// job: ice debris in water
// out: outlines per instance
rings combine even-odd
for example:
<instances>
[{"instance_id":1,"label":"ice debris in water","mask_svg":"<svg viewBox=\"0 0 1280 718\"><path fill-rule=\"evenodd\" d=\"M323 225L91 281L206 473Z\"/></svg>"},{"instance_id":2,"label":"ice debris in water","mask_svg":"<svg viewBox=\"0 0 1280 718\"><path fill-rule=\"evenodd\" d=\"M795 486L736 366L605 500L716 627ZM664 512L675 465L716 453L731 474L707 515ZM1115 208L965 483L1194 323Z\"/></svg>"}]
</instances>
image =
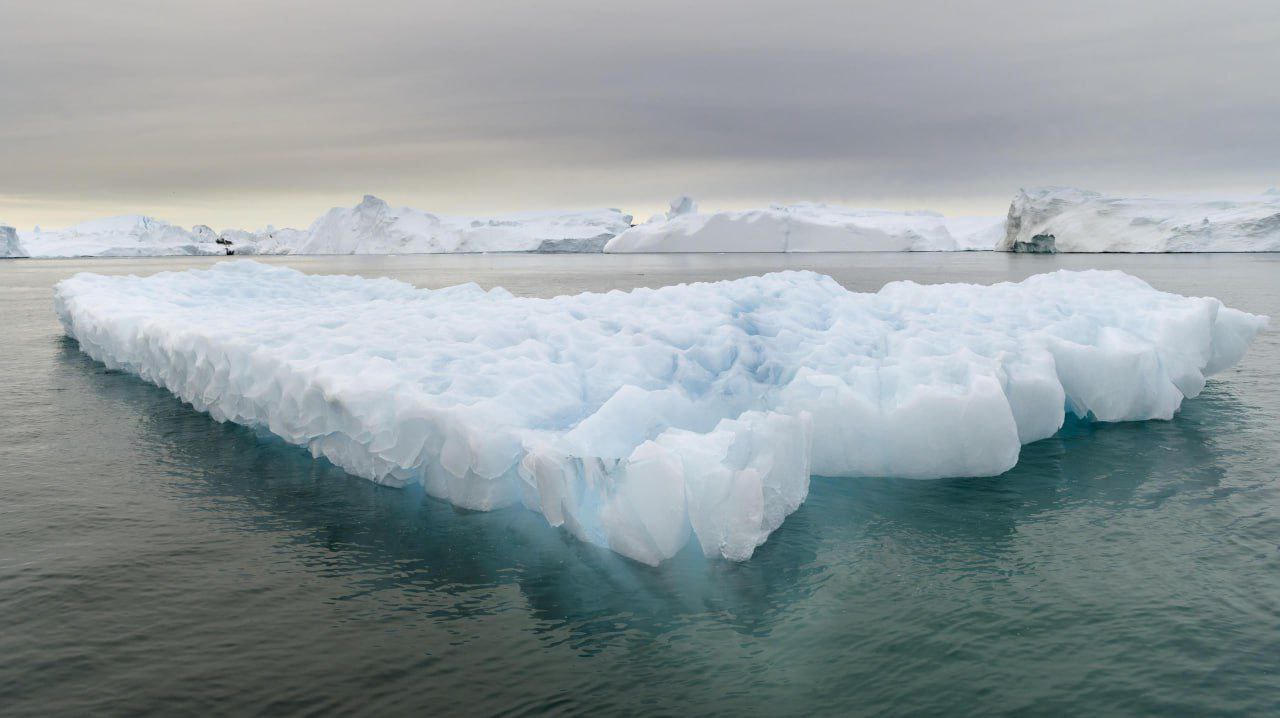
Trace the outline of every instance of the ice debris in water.
<instances>
[{"instance_id":1,"label":"ice debris in water","mask_svg":"<svg viewBox=\"0 0 1280 718\"><path fill-rule=\"evenodd\" d=\"M655 565L695 539L706 555L745 560L806 498L810 473L831 476L951 477L1000 474L1015 465L1021 444L1052 436L1064 422L1064 411L1099 421L1170 419L1184 398L1197 396L1209 375L1236 364L1267 319L1228 308L1213 298L1189 298L1158 291L1124 272L1060 272L994 285L891 283L876 293L853 293L819 273L787 272L728 281L535 299L470 284L430 291L387 279L307 275L290 269L234 260L203 270L163 273L144 278L80 274L57 285L55 306L67 333L93 358L166 388L214 418L266 429L358 475L392 486L419 481L431 494L466 508L486 510L521 502L579 538Z\"/></svg>"}]
</instances>

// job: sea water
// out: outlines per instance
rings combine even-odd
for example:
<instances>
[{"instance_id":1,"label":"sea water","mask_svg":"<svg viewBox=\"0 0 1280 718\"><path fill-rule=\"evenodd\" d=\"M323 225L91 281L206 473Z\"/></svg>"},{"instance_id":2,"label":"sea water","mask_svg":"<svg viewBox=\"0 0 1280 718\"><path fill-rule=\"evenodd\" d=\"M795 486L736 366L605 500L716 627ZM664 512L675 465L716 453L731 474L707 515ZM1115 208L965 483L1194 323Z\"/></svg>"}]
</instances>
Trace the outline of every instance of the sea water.
<instances>
[{"instance_id":1,"label":"sea water","mask_svg":"<svg viewBox=\"0 0 1280 718\"><path fill-rule=\"evenodd\" d=\"M142 274L211 264L214 257L0 262L0 695L0 714L424 712L440 713L921 714L1262 714L1280 711L1280 333L1264 333L1238 367L1219 376L1172 421L1103 425L1071 423L1053 438L1025 446L1016 468L999 477L932 481L815 478L807 502L745 563L706 560L695 547L654 569L571 539L525 509L467 513L413 491L380 488L268 436L214 421L135 377L103 369L63 336L52 311L52 284L78 271ZM894 280L996 282L1060 268L1124 269L1167 291L1220 297L1227 305L1280 318L1280 255L1017 255L969 254L293 257L266 258L309 272L389 276L432 288L468 281L536 296L737 277L783 268L814 268L861 292Z\"/></svg>"}]
</instances>

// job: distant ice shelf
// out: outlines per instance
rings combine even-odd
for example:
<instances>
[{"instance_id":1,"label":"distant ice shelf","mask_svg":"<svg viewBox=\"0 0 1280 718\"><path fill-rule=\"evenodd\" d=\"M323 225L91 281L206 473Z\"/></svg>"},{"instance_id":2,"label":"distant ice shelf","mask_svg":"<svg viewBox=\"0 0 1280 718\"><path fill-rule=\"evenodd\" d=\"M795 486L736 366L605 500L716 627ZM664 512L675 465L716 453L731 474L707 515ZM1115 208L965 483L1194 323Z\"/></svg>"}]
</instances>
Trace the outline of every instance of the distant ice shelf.
<instances>
[{"instance_id":1,"label":"distant ice shelf","mask_svg":"<svg viewBox=\"0 0 1280 718\"><path fill-rule=\"evenodd\" d=\"M1217 299L1169 295L1121 272L1059 272L996 285L890 283L877 293L853 293L815 272L788 272L721 282L533 299L470 284L430 291L387 279L313 275L244 260L142 278L80 274L57 285L54 305L66 332L92 358L161 386L216 418L267 430L359 476L390 485L421 483L430 494L466 508L485 510L521 503L577 537L653 565L695 540L706 555L745 560L806 498L810 475L928 478L996 475L1014 466L1022 444L1054 435L1068 413L1100 421L1167 419L1214 374L1236 364L1267 319L1225 307Z\"/></svg>"},{"instance_id":2,"label":"distant ice shelf","mask_svg":"<svg viewBox=\"0 0 1280 718\"><path fill-rule=\"evenodd\" d=\"M770 206L762 209L700 213L690 197L679 197L672 201L668 212L627 230L608 242L603 250L610 253L660 252L827 252L992 250L1004 234L1002 217L947 217L933 212L854 209L815 203Z\"/></svg>"},{"instance_id":3,"label":"distant ice shelf","mask_svg":"<svg viewBox=\"0 0 1280 718\"><path fill-rule=\"evenodd\" d=\"M188 230L151 217L130 215L90 221L62 229L39 229L20 233L12 241L21 241L21 249L9 248L9 239L0 234L0 256L65 257L151 256L170 255L375 254L462 253L475 252L599 252L607 240L630 227L631 217L615 209L525 212L487 217L454 216L430 213L406 207L392 207L379 198L367 195L354 208L332 208L304 230L269 227L256 231L229 229L218 232L202 224Z\"/></svg>"}]
</instances>

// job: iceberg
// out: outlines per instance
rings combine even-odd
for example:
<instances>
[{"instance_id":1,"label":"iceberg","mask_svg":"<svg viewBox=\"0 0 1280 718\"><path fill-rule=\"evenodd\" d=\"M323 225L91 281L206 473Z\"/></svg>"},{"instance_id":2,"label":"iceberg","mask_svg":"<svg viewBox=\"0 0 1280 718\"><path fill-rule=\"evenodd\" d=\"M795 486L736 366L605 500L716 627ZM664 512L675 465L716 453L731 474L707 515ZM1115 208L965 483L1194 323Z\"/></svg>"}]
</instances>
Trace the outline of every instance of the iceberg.
<instances>
[{"instance_id":1,"label":"iceberg","mask_svg":"<svg viewBox=\"0 0 1280 718\"><path fill-rule=\"evenodd\" d=\"M638 252L826 252L991 250L1004 234L1002 218L980 217L948 218L934 212L852 209L816 203L776 205L763 209L699 213L691 197L679 197L672 201L670 211L623 232L606 244L603 251L613 253Z\"/></svg>"},{"instance_id":2,"label":"iceberg","mask_svg":"<svg viewBox=\"0 0 1280 718\"><path fill-rule=\"evenodd\" d=\"M287 228L279 229L270 226L257 232L252 231L231 229L225 230L220 234L217 241L226 247L228 255L273 255L292 254L305 242L307 235L306 231Z\"/></svg>"},{"instance_id":3,"label":"iceberg","mask_svg":"<svg viewBox=\"0 0 1280 718\"><path fill-rule=\"evenodd\" d=\"M605 242L631 226L631 216L614 209L567 212L528 212L488 217L442 216L405 207L392 208L384 201L368 194L354 208L333 208L304 230L269 227L256 231L229 229L218 232L203 224L188 230L153 218L133 215L91 221L60 230L34 230L21 237L31 257L57 257L183 255L372 254L448 253L455 252L600 252Z\"/></svg>"},{"instance_id":4,"label":"iceberg","mask_svg":"<svg viewBox=\"0 0 1280 718\"><path fill-rule=\"evenodd\" d=\"M1273 189L1256 197L1239 200L1188 200L1116 197L1069 187L1048 187L1020 191L1011 203L1006 224L1006 232L997 249L1006 251L1057 252L1280 252L1280 192Z\"/></svg>"},{"instance_id":5,"label":"iceberg","mask_svg":"<svg viewBox=\"0 0 1280 718\"><path fill-rule=\"evenodd\" d=\"M66 332L91 358L165 388L211 417L268 431L357 475L387 485L421 484L429 494L468 509L489 510L520 503L578 538L654 565L694 542L708 556L744 561L806 499L810 476L931 478L998 475L1015 465L1022 445L1057 433L1067 413L1095 421L1168 419L1215 374L1236 364L1267 320L1206 299L1166 294L1123 272L1059 272L991 286L894 282L874 293L854 293L816 272L784 272L735 280L537 299L468 284L430 291L388 279L312 275L237 259L203 270L159 273L148 277L79 274L56 285L55 309Z\"/></svg>"},{"instance_id":6,"label":"iceberg","mask_svg":"<svg viewBox=\"0 0 1280 718\"><path fill-rule=\"evenodd\" d=\"M17 232L13 227L0 225L0 258L9 258L26 257L27 253L20 242Z\"/></svg>"},{"instance_id":7,"label":"iceberg","mask_svg":"<svg viewBox=\"0 0 1280 718\"><path fill-rule=\"evenodd\" d=\"M334 208L314 222L290 252L296 254L380 254L478 252L599 252L606 241L630 227L631 217L615 209L569 212L527 212L484 218L432 214L406 207L394 208L377 197L367 194L355 208Z\"/></svg>"},{"instance_id":8,"label":"iceberg","mask_svg":"<svg viewBox=\"0 0 1280 718\"><path fill-rule=\"evenodd\" d=\"M38 227L30 232L19 234L28 256L49 258L64 257L123 257L173 255L221 255L226 253L212 232L189 231L155 218L136 215L125 215L86 222L62 229L43 230Z\"/></svg>"}]
</instances>

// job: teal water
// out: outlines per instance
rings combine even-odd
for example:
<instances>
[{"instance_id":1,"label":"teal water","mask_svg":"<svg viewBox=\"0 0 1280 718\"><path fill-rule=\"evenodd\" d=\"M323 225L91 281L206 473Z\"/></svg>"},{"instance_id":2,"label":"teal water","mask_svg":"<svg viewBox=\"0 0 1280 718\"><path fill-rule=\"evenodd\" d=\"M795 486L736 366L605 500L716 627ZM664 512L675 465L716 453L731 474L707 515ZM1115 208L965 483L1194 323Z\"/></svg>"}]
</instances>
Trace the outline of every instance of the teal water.
<instances>
[{"instance_id":1,"label":"teal water","mask_svg":"<svg viewBox=\"0 0 1280 718\"><path fill-rule=\"evenodd\" d=\"M5 715L162 714L564 714L1262 715L1280 713L1280 331L1263 334L1240 366L1216 379L1171 422L1068 426L1056 437L1025 447L1017 467L1000 477L933 481L815 479L808 502L745 564L705 560L694 548L655 570L576 542L520 508L482 514L460 511L415 491L379 488L280 442L210 419L133 376L106 371L62 337L51 307L52 283L77 271L149 273L211 262L183 259L0 262L0 713ZM1172 292L1218 296L1234 307L1280 317L1280 256L885 255L787 256L277 258L306 271L389 275L428 287L471 281L538 295L739 276L782 266L815 268L860 291L897 279L993 282L1062 267L1120 267Z\"/></svg>"}]
</instances>

